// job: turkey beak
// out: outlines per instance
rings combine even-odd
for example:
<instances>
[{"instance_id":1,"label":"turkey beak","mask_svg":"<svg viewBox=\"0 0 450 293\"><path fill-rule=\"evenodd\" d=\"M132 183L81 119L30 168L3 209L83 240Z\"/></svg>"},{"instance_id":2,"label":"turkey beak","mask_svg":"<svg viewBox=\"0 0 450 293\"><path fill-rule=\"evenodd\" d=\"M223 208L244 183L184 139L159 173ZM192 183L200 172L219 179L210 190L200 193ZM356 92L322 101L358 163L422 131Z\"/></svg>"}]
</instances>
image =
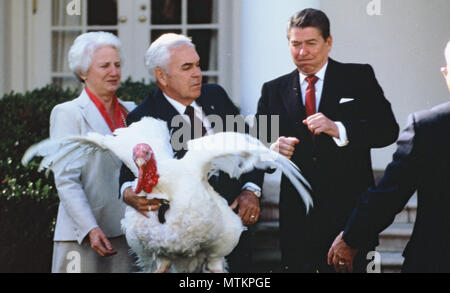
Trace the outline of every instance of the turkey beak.
<instances>
[{"instance_id":1,"label":"turkey beak","mask_svg":"<svg viewBox=\"0 0 450 293\"><path fill-rule=\"evenodd\" d=\"M145 159L141 158L137 158L135 161L135 163L141 172L142 165L143 166L144 166L146 162Z\"/></svg>"},{"instance_id":2,"label":"turkey beak","mask_svg":"<svg viewBox=\"0 0 450 293\"><path fill-rule=\"evenodd\" d=\"M142 158L137 158L135 161L136 166L137 164L138 170L138 182L136 186L136 188L134 192L135 194L139 194L143 189L144 180L145 172L146 161Z\"/></svg>"}]
</instances>

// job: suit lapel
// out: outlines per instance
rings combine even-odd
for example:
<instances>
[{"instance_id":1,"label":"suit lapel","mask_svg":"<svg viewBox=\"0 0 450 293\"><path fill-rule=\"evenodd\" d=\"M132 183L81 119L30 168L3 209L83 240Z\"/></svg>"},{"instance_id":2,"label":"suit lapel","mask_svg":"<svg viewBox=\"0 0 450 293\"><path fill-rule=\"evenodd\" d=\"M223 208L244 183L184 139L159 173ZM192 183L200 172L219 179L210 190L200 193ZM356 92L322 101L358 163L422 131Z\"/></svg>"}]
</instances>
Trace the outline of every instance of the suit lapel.
<instances>
[{"instance_id":1,"label":"suit lapel","mask_svg":"<svg viewBox=\"0 0 450 293\"><path fill-rule=\"evenodd\" d=\"M209 115L218 114L216 111L216 107L213 105L207 103L207 99L204 100L202 95L196 101L197 104L202 107L202 110L205 115Z\"/></svg>"},{"instance_id":2,"label":"suit lapel","mask_svg":"<svg viewBox=\"0 0 450 293\"><path fill-rule=\"evenodd\" d=\"M126 109L127 113L131 112L136 106L137 105L133 102L129 102L123 101L120 99L118 99L119 104L124 108Z\"/></svg>"},{"instance_id":3,"label":"suit lapel","mask_svg":"<svg viewBox=\"0 0 450 293\"><path fill-rule=\"evenodd\" d=\"M167 121L169 129L172 129L171 122L174 116L179 115L178 111L167 101L167 100L160 89L159 89L155 92L154 97L155 101L154 105L156 105L156 107L152 109L148 109L150 113L154 113L151 116Z\"/></svg>"},{"instance_id":4,"label":"suit lapel","mask_svg":"<svg viewBox=\"0 0 450 293\"><path fill-rule=\"evenodd\" d=\"M214 101L214 99L207 99L203 93L202 94L196 101L196 102L202 109L203 113L206 117L212 115L216 115L220 117L221 117L223 124L224 122L223 127L227 126L226 125L226 115L230 113L224 113L223 111L219 111L220 107L209 102ZM218 133L214 131L213 132L214 128L213 127L212 129L213 133ZM211 119L207 119L211 124Z\"/></svg>"},{"instance_id":5,"label":"suit lapel","mask_svg":"<svg viewBox=\"0 0 450 293\"><path fill-rule=\"evenodd\" d=\"M326 116L332 120L336 118L335 115L338 106L339 92L339 85L342 79L339 74L336 62L330 58L328 64L324 79L324 83L320 102L318 111L322 113Z\"/></svg>"},{"instance_id":6,"label":"suit lapel","mask_svg":"<svg viewBox=\"0 0 450 293\"><path fill-rule=\"evenodd\" d=\"M291 77L287 79L286 85L282 86L281 95L287 113L292 125L295 125L295 129L302 134L304 134L304 129L302 121L306 118L305 108L304 108L301 97L301 91L299 79L299 72L296 70L291 73Z\"/></svg>"},{"instance_id":7,"label":"suit lapel","mask_svg":"<svg viewBox=\"0 0 450 293\"><path fill-rule=\"evenodd\" d=\"M163 120L167 122L169 132L172 134L176 131L181 128L181 125L177 126L172 126L171 122L174 117L181 114L167 101L160 89L158 89L153 96L154 102L150 104L151 109L148 109L150 116ZM186 151L185 149L177 150L173 149L176 158L181 159L185 155Z\"/></svg>"},{"instance_id":8,"label":"suit lapel","mask_svg":"<svg viewBox=\"0 0 450 293\"><path fill-rule=\"evenodd\" d=\"M86 122L90 127L93 131L104 135L107 134L111 134L111 131L105 120L103 118L93 102L90 99L84 89L83 91L78 99L78 103L81 108L81 112Z\"/></svg>"},{"instance_id":9,"label":"suit lapel","mask_svg":"<svg viewBox=\"0 0 450 293\"><path fill-rule=\"evenodd\" d=\"M93 131L94 132L105 135L112 134L111 130L95 105L90 99L84 89L78 100L78 102L81 108L81 112L86 122ZM117 167L121 167L122 163L117 157L110 152L111 158Z\"/></svg>"}]
</instances>

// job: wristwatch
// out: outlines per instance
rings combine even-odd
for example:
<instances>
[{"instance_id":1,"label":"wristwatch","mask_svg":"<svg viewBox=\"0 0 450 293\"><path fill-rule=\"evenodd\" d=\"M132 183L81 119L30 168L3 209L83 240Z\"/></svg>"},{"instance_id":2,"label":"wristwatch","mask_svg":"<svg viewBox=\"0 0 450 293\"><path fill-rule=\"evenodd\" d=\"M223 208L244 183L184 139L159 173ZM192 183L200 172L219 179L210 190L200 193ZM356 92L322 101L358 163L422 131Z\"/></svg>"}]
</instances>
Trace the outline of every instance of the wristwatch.
<instances>
[{"instance_id":1,"label":"wristwatch","mask_svg":"<svg viewBox=\"0 0 450 293\"><path fill-rule=\"evenodd\" d=\"M254 193L256 197L260 198L262 193L261 194L261 190L258 188L256 188L251 186L247 186L243 189L246 190L248 190Z\"/></svg>"}]
</instances>

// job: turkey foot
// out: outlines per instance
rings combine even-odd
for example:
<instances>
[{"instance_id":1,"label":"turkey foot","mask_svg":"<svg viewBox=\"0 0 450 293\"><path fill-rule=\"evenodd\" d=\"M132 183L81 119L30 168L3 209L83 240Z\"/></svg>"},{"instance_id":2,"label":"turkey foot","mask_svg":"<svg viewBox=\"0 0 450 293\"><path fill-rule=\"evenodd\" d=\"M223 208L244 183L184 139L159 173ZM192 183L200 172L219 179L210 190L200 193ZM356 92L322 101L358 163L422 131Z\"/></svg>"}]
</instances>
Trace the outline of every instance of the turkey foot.
<instances>
[{"instance_id":1,"label":"turkey foot","mask_svg":"<svg viewBox=\"0 0 450 293\"><path fill-rule=\"evenodd\" d=\"M157 258L156 260L157 266L156 271L155 269L154 273L167 273L170 268L171 264L171 262L169 259L163 258Z\"/></svg>"},{"instance_id":2,"label":"turkey foot","mask_svg":"<svg viewBox=\"0 0 450 293\"><path fill-rule=\"evenodd\" d=\"M208 260L207 267L212 273L224 273L224 266L223 259L222 257L219 257Z\"/></svg>"}]
</instances>

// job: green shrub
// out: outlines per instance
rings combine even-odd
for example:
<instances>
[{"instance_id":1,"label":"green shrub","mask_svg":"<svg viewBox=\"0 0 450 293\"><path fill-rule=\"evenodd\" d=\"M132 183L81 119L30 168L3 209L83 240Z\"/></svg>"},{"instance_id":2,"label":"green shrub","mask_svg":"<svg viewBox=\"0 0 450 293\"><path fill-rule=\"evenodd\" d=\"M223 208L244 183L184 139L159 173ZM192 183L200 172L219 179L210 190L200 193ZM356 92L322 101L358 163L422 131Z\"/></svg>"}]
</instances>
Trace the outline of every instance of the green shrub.
<instances>
[{"instance_id":1,"label":"green shrub","mask_svg":"<svg viewBox=\"0 0 450 293\"><path fill-rule=\"evenodd\" d=\"M5 95L0 101L0 121L2 128L0 143L1 154L0 161L0 272L49 272L51 264L52 240L58 204L58 200L52 176L46 178L44 173L36 172L40 159L33 159L29 165L25 167L21 165L21 159L27 148L49 136L49 118L51 110L57 104L74 99L78 96L78 92L49 85L43 88L22 94L12 93ZM117 94L121 99L140 103L150 92L154 90L156 86L128 80L123 82Z\"/></svg>"}]
</instances>

